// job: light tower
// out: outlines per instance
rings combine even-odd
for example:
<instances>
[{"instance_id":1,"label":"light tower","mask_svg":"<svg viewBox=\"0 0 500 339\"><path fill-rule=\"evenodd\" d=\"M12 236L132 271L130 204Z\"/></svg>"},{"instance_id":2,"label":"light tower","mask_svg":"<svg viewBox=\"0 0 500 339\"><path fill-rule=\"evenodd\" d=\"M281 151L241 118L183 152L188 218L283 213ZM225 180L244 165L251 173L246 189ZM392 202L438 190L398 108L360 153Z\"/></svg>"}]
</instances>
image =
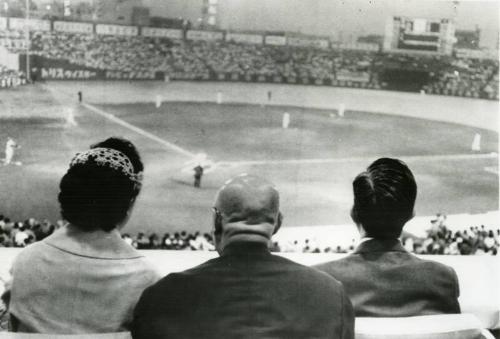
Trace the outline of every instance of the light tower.
<instances>
[{"instance_id":1,"label":"light tower","mask_svg":"<svg viewBox=\"0 0 500 339\"><path fill-rule=\"evenodd\" d=\"M27 81L30 81L31 77L30 60L30 0L26 0L25 3L26 8L25 13L25 29L26 51L26 77Z\"/></svg>"},{"instance_id":2,"label":"light tower","mask_svg":"<svg viewBox=\"0 0 500 339\"><path fill-rule=\"evenodd\" d=\"M458 18L458 10L460 2L458 1L454 1L452 2L453 6L453 14L452 18L456 23L457 16Z\"/></svg>"},{"instance_id":3,"label":"light tower","mask_svg":"<svg viewBox=\"0 0 500 339\"><path fill-rule=\"evenodd\" d=\"M203 0L202 15L202 25L206 27L216 27L218 22L217 18L218 14L218 0Z\"/></svg>"},{"instance_id":4,"label":"light tower","mask_svg":"<svg viewBox=\"0 0 500 339\"><path fill-rule=\"evenodd\" d=\"M457 40L456 36L456 32L455 32L458 15L458 11L460 3L461 2L456 0L452 2L453 4L453 12L451 22L453 26L453 33L451 39L453 40L452 45L456 44Z\"/></svg>"}]
</instances>

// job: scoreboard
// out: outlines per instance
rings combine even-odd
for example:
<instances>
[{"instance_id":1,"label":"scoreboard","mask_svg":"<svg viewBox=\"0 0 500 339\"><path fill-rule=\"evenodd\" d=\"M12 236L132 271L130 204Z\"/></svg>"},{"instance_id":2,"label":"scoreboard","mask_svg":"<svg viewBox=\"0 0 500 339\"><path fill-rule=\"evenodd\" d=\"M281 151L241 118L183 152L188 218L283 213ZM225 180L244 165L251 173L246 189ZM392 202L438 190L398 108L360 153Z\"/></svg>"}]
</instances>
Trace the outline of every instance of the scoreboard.
<instances>
[{"instance_id":1,"label":"scoreboard","mask_svg":"<svg viewBox=\"0 0 500 339\"><path fill-rule=\"evenodd\" d=\"M394 52L400 51L403 52L417 52L435 54L451 54L453 45L455 41L455 26L452 20L448 19L431 19L403 17L390 17L387 22L384 39L384 50Z\"/></svg>"}]
</instances>

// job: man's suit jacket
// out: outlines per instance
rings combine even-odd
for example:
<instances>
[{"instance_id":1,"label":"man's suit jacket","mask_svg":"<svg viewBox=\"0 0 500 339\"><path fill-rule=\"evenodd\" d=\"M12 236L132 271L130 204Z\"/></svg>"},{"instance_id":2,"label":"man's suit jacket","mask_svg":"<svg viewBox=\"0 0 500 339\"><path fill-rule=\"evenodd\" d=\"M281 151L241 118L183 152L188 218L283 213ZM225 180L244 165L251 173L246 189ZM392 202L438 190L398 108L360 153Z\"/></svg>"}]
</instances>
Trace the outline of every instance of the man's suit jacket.
<instances>
[{"instance_id":1,"label":"man's suit jacket","mask_svg":"<svg viewBox=\"0 0 500 339\"><path fill-rule=\"evenodd\" d=\"M154 285L145 290L135 310L132 334L134 339L175 338L353 338L354 326L354 318L352 306L339 282L324 273L271 254L265 244L253 243L233 243L228 246L220 257L208 261L201 265L183 272L170 274Z\"/></svg>"},{"instance_id":2,"label":"man's suit jacket","mask_svg":"<svg viewBox=\"0 0 500 339\"><path fill-rule=\"evenodd\" d=\"M360 244L353 254L341 259L316 266L316 268L327 273L342 282L354 308L356 317L404 317L422 315L450 313L460 313L460 307L458 302L459 290L457 275L451 267L436 262L421 259L407 252L401 244L398 239L386 240L371 239Z\"/></svg>"}]
</instances>

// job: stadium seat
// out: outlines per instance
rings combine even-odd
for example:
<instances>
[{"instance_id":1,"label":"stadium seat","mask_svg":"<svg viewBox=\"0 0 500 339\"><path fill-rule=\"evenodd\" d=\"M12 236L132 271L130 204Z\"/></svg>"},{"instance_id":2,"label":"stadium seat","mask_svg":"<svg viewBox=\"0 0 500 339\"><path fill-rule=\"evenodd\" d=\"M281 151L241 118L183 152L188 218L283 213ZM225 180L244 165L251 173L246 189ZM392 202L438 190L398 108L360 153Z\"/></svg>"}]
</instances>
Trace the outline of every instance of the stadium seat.
<instances>
[{"instance_id":1,"label":"stadium seat","mask_svg":"<svg viewBox=\"0 0 500 339\"><path fill-rule=\"evenodd\" d=\"M131 335L130 332L101 333L97 334L87 334L65 335L44 334L22 333L0 332L0 339L131 339Z\"/></svg>"},{"instance_id":2,"label":"stadium seat","mask_svg":"<svg viewBox=\"0 0 500 339\"><path fill-rule=\"evenodd\" d=\"M355 335L356 339L492 339L494 338L490 332L481 328L479 320L473 314L445 314L443 315L432 315L398 318L356 318L355 327Z\"/></svg>"}]
</instances>

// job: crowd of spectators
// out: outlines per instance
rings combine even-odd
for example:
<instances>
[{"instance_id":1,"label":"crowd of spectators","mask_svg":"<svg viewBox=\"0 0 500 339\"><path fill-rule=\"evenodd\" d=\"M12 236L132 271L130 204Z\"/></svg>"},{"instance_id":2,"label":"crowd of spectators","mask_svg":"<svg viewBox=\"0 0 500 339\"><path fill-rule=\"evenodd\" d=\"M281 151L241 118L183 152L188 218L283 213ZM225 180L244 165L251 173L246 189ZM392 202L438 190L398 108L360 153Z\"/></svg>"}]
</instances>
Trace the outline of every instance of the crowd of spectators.
<instances>
[{"instance_id":1,"label":"crowd of spectators","mask_svg":"<svg viewBox=\"0 0 500 339\"><path fill-rule=\"evenodd\" d=\"M484 225L478 226L471 226L467 229L452 231L446 224L446 216L438 214L436 219L433 220L425 238L416 240L408 237L404 239L405 247L409 250L418 254L460 255L481 255L485 254L492 255L497 255L500 245L500 229L486 229Z\"/></svg>"},{"instance_id":2,"label":"crowd of spectators","mask_svg":"<svg viewBox=\"0 0 500 339\"><path fill-rule=\"evenodd\" d=\"M24 72L10 69L6 66L0 64L0 88L6 88L15 87L26 84L26 78L24 74Z\"/></svg>"},{"instance_id":3,"label":"crowd of spectators","mask_svg":"<svg viewBox=\"0 0 500 339\"><path fill-rule=\"evenodd\" d=\"M26 50L26 41L24 32L0 30L0 89L3 88L15 87L26 84L26 77L24 72L13 69L7 65L4 61L5 50L13 53L18 53Z\"/></svg>"},{"instance_id":4,"label":"crowd of spectators","mask_svg":"<svg viewBox=\"0 0 500 339\"><path fill-rule=\"evenodd\" d=\"M430 94L451 95L475 98L498 99L498 60L457 58L450 56L434 56L384 53L370 50L327 49L292 46L276 46L252 44L244 44L232 42L158 38L138 36L122 36L36 31L31 33L31 53L49 58L66 60L74 64L102 70L130 72L163 72L169 79L214 79L220 74L228 74L248 80L253 77L265 76L264 81L274 81L275 76L294 81L305 79L309 82L319 81L341 86L351 86L369 88L383 88L381 81L384 71L398 69L409 71L427 72L430 76L427 82L419 90ZM6 35L4 31L0 36L15 36L15 31Z\"/></svg>"},{"instance_id":5,"label":"crowd of spectators","mask_svg":"<svg viewBox=\"0 0 500 339\"><path fill-rule=\"evenodd\" d=\"M103 70L149 72L163 71L170 79L204 79L223 73L235 74L243 77L256 76L317 79L326 80L335 80L339 73L345 74L365 72L368 76L371 71L370 65L374 56L373 52L331 51L283 46L251 45L217 41L213 42L205 41L174 40L161 38L109 36L64 33L56 32L34 32L32 38L32 54L57 59L64 59L76 64Z\"/></svg>"},{"instance_id":6,"label":"crowd of spectators","mask_svg":"<svg viewBox=\"0 0 500 339\"><path fill-rule=\"evenodd\" d=\"M314 239L305 238L300 240L295 240L292 242L274 242L272 250L275 252L302 253L347 253L351 252L355 249L356 243L356 239L352 239L349 243L342 243L334 242L329 246L322 246L318 245Z\"/></svg>"},{"instance_id":7,"label":"crowd of spectators","mask_svg":"<svg viewBox=\"0 0 500 339\"><path fill-rule=\"evenodd\" d=\"M478 226L471 226L467 229L456 230L454 231L449 228L446 223L446 216L442 214L438 214L434 220L432 220L426 236L422 238L417 237L407 233L403 233L402 242L407 251L417 254L446 255L497 255L500 248L500 229L487 229L484 225ZM291 243L279 244L277 251L292 252L315 253L347 253L353 251L357 241L353 238L350 244L333 244L324 248L319 246L311 239L304 240L296 240Z\"/></svg>"},{"instance_id":8,"label":"crowd of spectators","mask_svg":"<svg viewBox=\"0 0 500 339\"><path fill-rule=\"evenodd\" d=\"M183 232L166 233L161 237L155 233L147 234L140 232L135 237L127 233L123 233L122 238L132 246L138 249L157 249L180 250L214 250L212 235L207 233L203 234L199 232L189 233L182 231ZM42 240L53 233L57 229L66 225L61 219L54 224L47 220L39 221L34 218L30 218L23 221L12 221L10 218L0 215L0 247L24 247L34 242Z\"/></svg>"},{"instance_id":9,"label":"crowd of spectators","mask_svg":"<svg viewBox=\"0 0 500 339\"><path fill-rule=\"evenodd\" d=\"M152 233L148 235L142 232L138 233L137 236L132 236L126 232L122 236L123 239L132 246L138 249L155 249L178 250L206 250L210 251L215 249L213 243L213 237L208 233L201 234L200 232L189 233L185 231L180 232L166 233L161 237L156 233Z\"/></svg>"},{"instance_id":10,"label":"crowd of spectators","mask_svg":"<svg viewBox=\"0 0 500 339\"><path fill-rule=\"evenodd\" d=\"M26 31L10 30L0 29L0 46L7 48L10 52L15 53L23 53L27 50L28 44L27 46Z\"/></svg>"},{"instance_id":11,"label":"crowd of spectators","mask_svg":"<svg viewBox=\"0 0 500 339\"><path fill-rule=\"evenodd\" d=\"M441 68L437 73L432 73L431 82L422 89L432 94L438 94L477 98L498 99L498 61L483 59L485 60L475 59L461 59L459 60L454 60L448 63L443 63Z\"/></svg>"},{"instance_id":12,"label":"crowd of spectators","mask_svg":"<svg viewBox=\"0 0 500 339\"><path fill-rule=\"evenodd\" d=\"M463 255L478 255L482 254L497 255L500 247L500 229L486 229L484 225L478 226L472 226L468 229L453 231L446 225L446 216L440 214L432 221L426 237L420 238L406 234L402 238L402 242L408 251L418 254ZM210 251L215 250L213 238L210 233L180 231L161 234L140 232L134 236L129 233L122 233L123 239L132 246L138 249ZM40 241L51 234L57 229L65 225L61 219L54 224L47 220L39 221L33 218L29 218L22 222L14 222L0 214L0 247L24 247L36 241ZM273 242L271 250L275 252L330 253L347 253L353 251L356 245L356 240L352 239L350 243L338 243L334 242L329 246L319 246L313 239L306 238L289 242Z\"/></svg>"},{"instance_id":13,"label":"crowd of spectators","mask_svg":"<svg viewBox=\"0 0 500 339\"><path fill-rule=\"evenodd\" d=\"M34 218L30 218L23 221L16 222L7 217L0 215L0 247L24 247L34 242L42 240L53 233L58 228L62 227L65 224L59 220L56 224L52 224L50 221L46 220L40 222Z\"/></svg>"},{"instance_id":14,"label":"crowd of spectators","mask_svg":"<svg viewBox=\"0 0 500 339\"><path fill-rule=\"evenodd\" d=\"M35 55L39 55L55 59L63 59L75 64L81 65L98 69L117 71L154 71L166 66L166 61L165 57L161 55L162 50L150 39L139 37L129 37L98 35L76 34L62 34L59 32L34 32L32 36L32 48L31 53Z\"/></svg>"}]
</instances>

